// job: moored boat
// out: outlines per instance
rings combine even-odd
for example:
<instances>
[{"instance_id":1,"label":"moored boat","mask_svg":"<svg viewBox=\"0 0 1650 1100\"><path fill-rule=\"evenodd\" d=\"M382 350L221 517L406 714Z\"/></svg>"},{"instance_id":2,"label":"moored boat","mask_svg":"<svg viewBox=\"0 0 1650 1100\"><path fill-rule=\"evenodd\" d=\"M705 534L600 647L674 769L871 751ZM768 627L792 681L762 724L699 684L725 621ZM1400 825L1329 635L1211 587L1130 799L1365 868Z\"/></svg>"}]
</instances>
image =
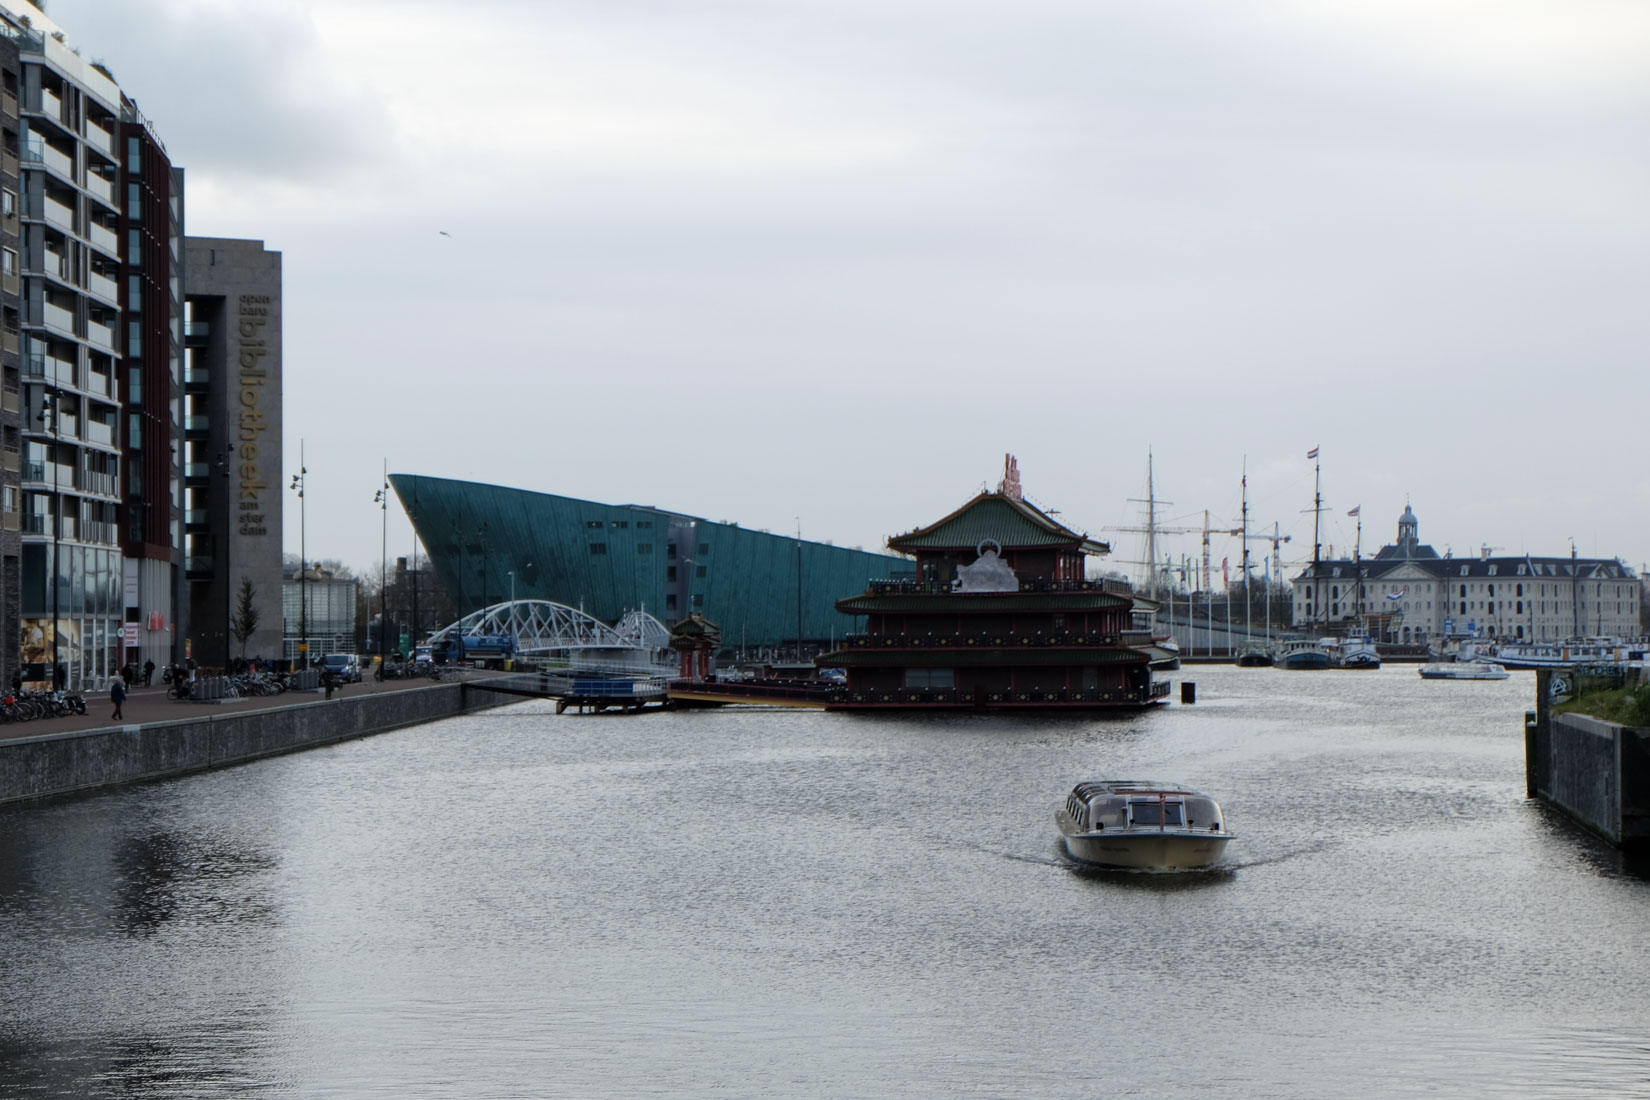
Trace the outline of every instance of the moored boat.
<instances>
[{"instance_id":1,"label":"moored boat","mask_svg":"<svg viewBox=\"0 0 1650 1100\"><path fill-rule=\"evenodd\" d=\"M1334 667L1352 669L1379 669L1381 661L1373 639L1365 635L1349 635L1342 638L1336 639L1331 654Z\"/></svg>"},{"instance_id":2,"label":"moored boat","mask_svg":"<svg viewBox=\"0 0 1650 1100\"><path fill-rule=\"evenodd\" d=\"M1271 667L1274 661L1271 649L1262 643L1250 643L1243 647L1236 660L1237 667Z\"/></svg>"},{"instance_id":3,"label":"moored boat","mask_svg":"<svg viewBox=\"0 0 1650 1100\"><path fill-rule=\"evenodd\" d=\"M1220 859L1233 835L1227 829L1219 803L1207 795L1176 784L1150 781L1093 780L1077 784L1055 816L1067 852L1076 860L1099 865L1144 870L1177 870L1207 867Z\"/></svg>"},{"instance_id":4,"label":"moored boat","mask_svg":"<svg viewBox=\"0 0 1650 1100\"><path fill-rule=\"evenodd\" d=\"M1419 675L1426 679L1472 680L1503 680L1509 678L1509 674L1505 667L1496 663L1484 661L1469 661L1467 662L1441 662L1425 664L1419 670Z\"/></svg>"},{"instance_id":5,"label":"moored boat","mask_svg":"<svg viewBox=\"0 0 1650 1100\"><path fill-rule=\"evenodd\" d=\"M1612 638L1571 638L1553 642L1513 642L1500 644L1495 653L1495 661L1510 669L1556 668L1579 664L1612 664L1639 663L1646 660L1647 646L1642 642L1625 642Z\"/></svg>"},{"instance_id":6,"label":"moored boat","mask_svg":"<svg viewBox=\"0 0 1650 1100\"><path fill-rule=\"evenodd\" d=\"M1305 638L1282 639L1276 646L1273 653L1273 662L1275 666L1288 669L1307 670L1328 669L1331 665L1330 654L1319 640Z\"/></svg>"}]
</instances>

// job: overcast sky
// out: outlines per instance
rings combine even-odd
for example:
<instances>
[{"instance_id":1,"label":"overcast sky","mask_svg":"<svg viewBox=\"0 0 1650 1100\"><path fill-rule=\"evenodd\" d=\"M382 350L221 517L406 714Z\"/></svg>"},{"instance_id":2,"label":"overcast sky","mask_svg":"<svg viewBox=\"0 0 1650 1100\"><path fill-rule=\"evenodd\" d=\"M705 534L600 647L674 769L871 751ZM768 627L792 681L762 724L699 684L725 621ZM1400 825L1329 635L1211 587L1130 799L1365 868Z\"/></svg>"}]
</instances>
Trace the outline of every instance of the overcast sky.
<instances>
[{"instance_id":1,"label":"overcast sky","mask_svg":"<svg viewBox=\"0 0 1650 1100\"><path fill-rule=\"evenodd\" d=\"M189 233L262 239L284 255L287 467L307 443L309 552L376 569L381 520L372 501L382 467L660 507L864 547L948 512L1000 475L1004 451L1018 454L1027 496L1137 559L1141 517L1149 449L1170 526L1237 528L1246 462L1251 526L1292 536L1285 559L1311 559L1312 446L1321 446L1325 543L1350 553L1361 505L1365 551L1391 540L1407 500L1438 550L1619 556L1636 567L1650 555L1650 6L1639 0L1254 0L474 0L461 4L347 0L50 0L48 10L87 57L104 59L188 172ZM391 512L391 556L411 547L406 519ZM1238 540L1219 535L1212 553L1237 565ZM1165 552L1196 553L1197 536L1176 536Z\"/></svg>"}]
</instances>

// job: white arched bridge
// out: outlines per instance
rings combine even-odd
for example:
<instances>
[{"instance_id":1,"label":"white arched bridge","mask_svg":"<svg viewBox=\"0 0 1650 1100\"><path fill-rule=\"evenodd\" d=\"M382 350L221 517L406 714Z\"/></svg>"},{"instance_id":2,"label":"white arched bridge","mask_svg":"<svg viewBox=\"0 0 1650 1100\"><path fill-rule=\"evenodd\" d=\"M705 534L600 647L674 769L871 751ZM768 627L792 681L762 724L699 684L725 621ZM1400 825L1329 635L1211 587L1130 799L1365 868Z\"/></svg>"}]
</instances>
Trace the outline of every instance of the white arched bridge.
<instances>
[{"instance_id":1,"label":"white arched bridge","mask_svg":"<svg viewBox=\"0 0 1650 1100\"><path fill-rule=\"evenodd\" d=\"M437 647L459 645L465 655L488 656L500 655L500 640L508 638L510 655L538 658L585 668L607 668L642 671L670 667L669 630L657 619L644 611L630 611L617 624L609 625L574 607L543 600L504 601L475 611L431 635L427 643Z\"/></svg>"}]
</instances>

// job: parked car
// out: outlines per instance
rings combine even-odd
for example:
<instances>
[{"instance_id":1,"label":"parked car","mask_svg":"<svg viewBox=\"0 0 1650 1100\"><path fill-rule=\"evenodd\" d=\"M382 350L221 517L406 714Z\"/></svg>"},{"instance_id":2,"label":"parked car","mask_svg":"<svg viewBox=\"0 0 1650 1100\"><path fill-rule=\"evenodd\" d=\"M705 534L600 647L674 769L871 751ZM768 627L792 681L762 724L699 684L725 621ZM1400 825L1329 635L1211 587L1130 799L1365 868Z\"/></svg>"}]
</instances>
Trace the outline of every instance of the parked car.
<instances>
[{"instance_id":1,"label":"parked car","mask_svg":"<svg viewBox=\"0 0 1650 1100\"><path fill-rule=\"evenodd\" d=\"M355 654L333 653L323 657L323 672L333 672L343 683L357 683L363 681L359 660Z\"/></svg>"}]
</instances>

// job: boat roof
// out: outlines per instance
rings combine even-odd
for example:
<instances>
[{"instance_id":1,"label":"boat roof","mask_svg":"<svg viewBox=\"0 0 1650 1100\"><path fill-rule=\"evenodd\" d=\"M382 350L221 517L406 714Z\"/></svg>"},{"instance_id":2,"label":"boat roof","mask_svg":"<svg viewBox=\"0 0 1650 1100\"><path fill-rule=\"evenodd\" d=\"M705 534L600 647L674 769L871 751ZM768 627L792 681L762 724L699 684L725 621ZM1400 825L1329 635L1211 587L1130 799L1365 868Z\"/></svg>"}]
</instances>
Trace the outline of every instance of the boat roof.
<instances>
[{"instance_id":1,"label":"boat roof","mask_svg":"<svg viewBox=\"0 0 1650 1100\"><path fill-rule=\"evenodd\" d=\"M1096 795L1127 795L1131 794L1154 795L1177 795L1209 798L1206 794L1177 783L1160 781L1120 780L1097 779L1079 782L1074 788L1074 793L1085 802Z\"/></svg>"}]
</instances>

